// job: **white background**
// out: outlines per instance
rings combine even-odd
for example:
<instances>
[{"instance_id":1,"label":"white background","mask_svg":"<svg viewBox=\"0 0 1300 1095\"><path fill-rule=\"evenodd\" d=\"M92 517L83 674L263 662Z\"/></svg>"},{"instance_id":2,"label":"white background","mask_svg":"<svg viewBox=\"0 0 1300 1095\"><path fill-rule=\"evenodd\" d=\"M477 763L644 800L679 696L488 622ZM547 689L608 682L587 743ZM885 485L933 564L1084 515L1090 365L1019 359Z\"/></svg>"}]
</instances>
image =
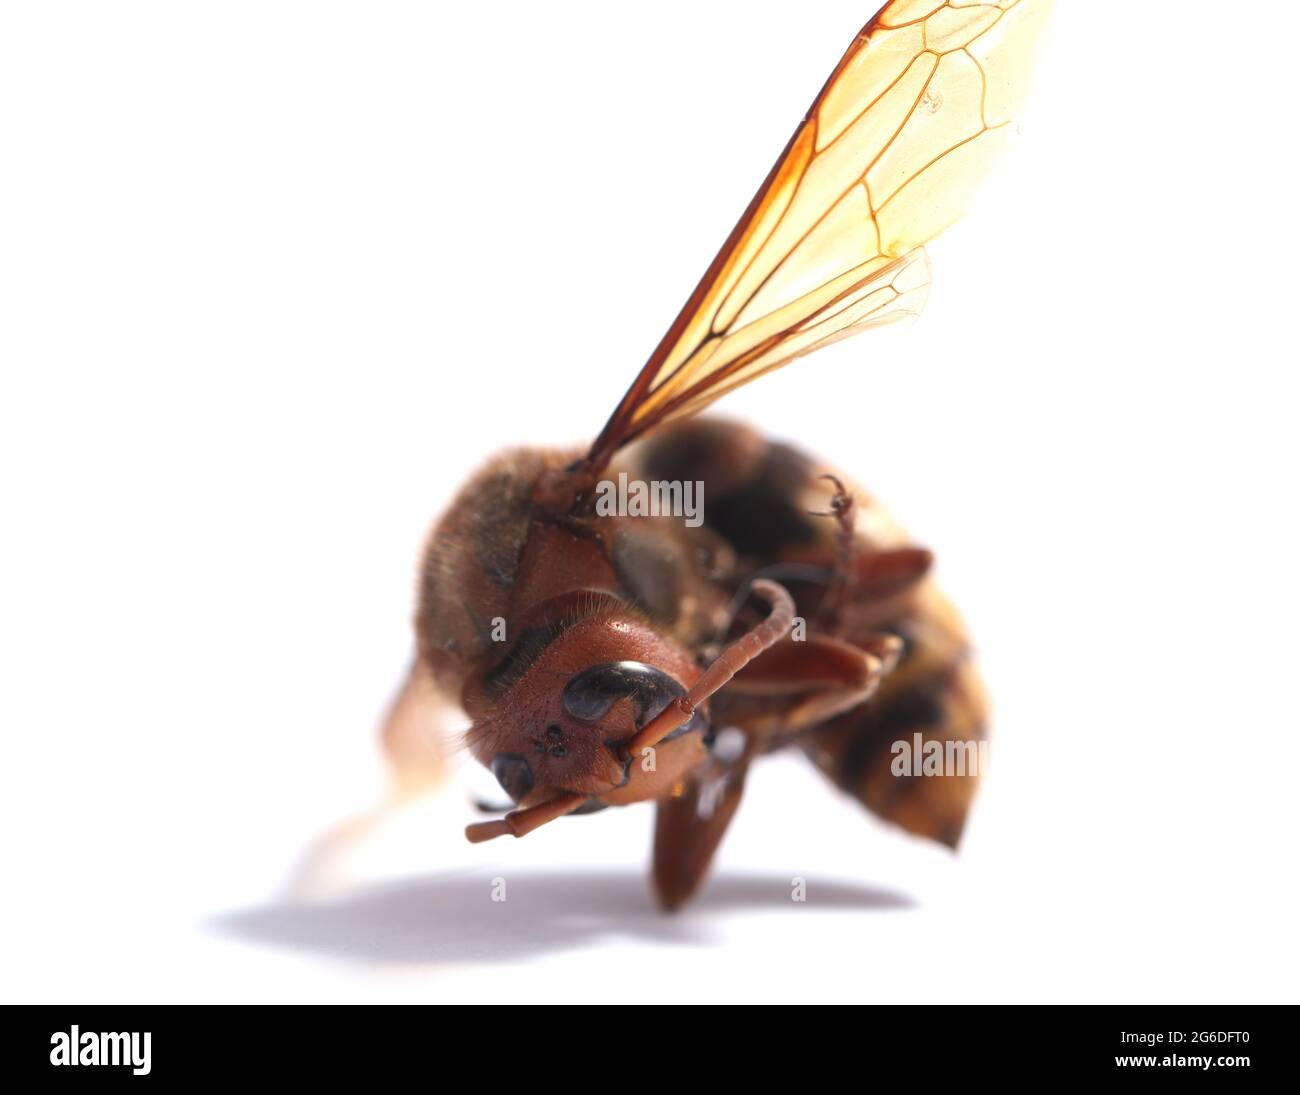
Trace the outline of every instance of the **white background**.
<instances>
[{"instance_id":1,"label":"white background","mask_svg":"<svg viewBox=\"0 0 1300 1095\"><path fill-rule=\"evenodd\" d=\"M558 824L524 841L467 846L459 832L471 815L460 785L383 825L347 862L350 885L291 901L285 889L311 838L382 797L375 727L408 658L414 565L425 528L473 464L504 443L577 441L592 435L658 338L872 5L870 1L652 4L5 3L0 27L0 521L0 832L3 886L0 992L11 1001L240 1000L1297 1000L1296 409L1293 8L1283 4L1226 19L1221 4L1059 3L1017 146L961 225L932 248L936 289L915 326L842 343L729 399L722 409L817 450L872 487L940 558L940 578L967 612L997 704L995 769L957 857L879 825L794 758L759 768L705 898L679 918L661 918L645 894L648 806ZM808 879L808 903L788 900L793 877ZM488 900L496 876L507 879L507 903Z\"/></svg>"}]
</instances>

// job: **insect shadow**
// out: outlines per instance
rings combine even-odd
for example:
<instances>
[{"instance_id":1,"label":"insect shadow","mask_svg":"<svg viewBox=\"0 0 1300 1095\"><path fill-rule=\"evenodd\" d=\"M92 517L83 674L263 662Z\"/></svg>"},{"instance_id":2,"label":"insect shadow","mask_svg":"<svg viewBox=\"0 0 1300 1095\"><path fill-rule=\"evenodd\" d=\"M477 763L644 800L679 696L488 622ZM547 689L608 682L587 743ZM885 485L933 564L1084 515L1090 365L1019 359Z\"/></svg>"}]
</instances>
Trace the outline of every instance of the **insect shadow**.
<instances>
[{"instance_id":1,"label":"insect shadow","mask_svg":"<svg viewBox=\"0 0 1300 1095\"><path fill-rule=\"evenodd\" d=\"M482 871L429 876L368 887L340 897L313 901L294 900L223 913L208 923L214 931L246 942L309 952L342 959L403 964L508 962L621 937L684 945L709 945L721 941L716 913L786 909L791 916L819 911L874 912L907 909L916 903L909 897L896 891L837 880L808 878L806 903L792 903L790 879L770 874L724 874L714 879L688 913L666 918L648 898L645 877L636 871L512 874L504 901L492 901L493 879Z\"/></svg>"}]
</instances>

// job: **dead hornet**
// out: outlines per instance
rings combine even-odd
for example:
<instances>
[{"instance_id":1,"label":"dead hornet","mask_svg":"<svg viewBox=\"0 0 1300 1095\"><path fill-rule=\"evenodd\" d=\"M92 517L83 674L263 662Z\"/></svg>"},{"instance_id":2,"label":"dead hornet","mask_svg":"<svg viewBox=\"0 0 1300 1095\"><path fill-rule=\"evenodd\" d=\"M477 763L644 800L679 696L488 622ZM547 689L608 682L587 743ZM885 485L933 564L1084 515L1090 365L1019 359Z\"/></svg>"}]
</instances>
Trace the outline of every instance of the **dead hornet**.
<instances>
[{"instance_id":1,"label":"dead hornet","mask_svg":"<svg viewBox=\"0 0 1300 1095\"><path fill-rule=\"evenodd\" d=\"M647 800L657 802L652 884L663 907L674 909L695 893L735 811L754 758L795 744L840 788L906 831L956 847L974 794L977 774L929 776L893 771L894 742L976 743L986 734L985 702L962 626L929 577L932 554L913 544L866 495L809 455L736 424L692 417L719 396L839 338L919 311L929 281L924 245L951 223L1006 135L1047 5L1043 0L1001 0L990 4L897 0L883 8L855 39L696 289L590 447L579 452L514 449L493 460L466 484L430 537L421 573L414 668L384 732L389 751L408 784L433 767L416 708L434 689L457 700L472 721L464 744L493 773L516 807L502 818L468 826L470 841L525 834L564 815ZM638 516L632 506L605 505L612 485L701 485L702 512Z\"/></svg>"}]
</instances>

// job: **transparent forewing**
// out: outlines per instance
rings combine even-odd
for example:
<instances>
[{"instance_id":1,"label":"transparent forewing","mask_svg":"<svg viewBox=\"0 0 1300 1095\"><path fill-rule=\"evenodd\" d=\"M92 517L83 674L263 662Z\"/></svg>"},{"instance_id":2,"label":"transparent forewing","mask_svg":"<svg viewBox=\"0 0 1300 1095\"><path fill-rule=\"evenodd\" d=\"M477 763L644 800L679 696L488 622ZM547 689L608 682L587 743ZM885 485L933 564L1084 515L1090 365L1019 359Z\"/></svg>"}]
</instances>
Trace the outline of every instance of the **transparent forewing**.
<instances>
[{"instance_id":1,"label":"transparent forewing","mask_svg":"<svg viewBox=\"0 0 1300 1095\"><path fill-rule=\"evenodd\" d=\"M921 247L955 220L1008 134L1011 115L1022 95L1030 51L1051 0L1000 0L996 3L929 0L897 0L882 9L855 40L705 276L606 426L592 453L601 457L655 425L696 411L731 389L839 337L917 310L922 302L928 269Z\"/></svg>"},{"instance_id":2,"label":"transparent forewing","mask_svg":"<svg viewBox=\"0 0 1300 1095\"><path fill-rule=\"evenodd\" d=\"M791 321L784 311L761 325L775 328L775 332L746 352L729 357L725 368L710 369L708 383L686 387L686 397L671 404L662 421L695 413L725 393L816 349L864 329L919 314L929 283L929 269L924 250L918 247L899 259L872 270L812 314Z\"/></svg>"}]
</instances>

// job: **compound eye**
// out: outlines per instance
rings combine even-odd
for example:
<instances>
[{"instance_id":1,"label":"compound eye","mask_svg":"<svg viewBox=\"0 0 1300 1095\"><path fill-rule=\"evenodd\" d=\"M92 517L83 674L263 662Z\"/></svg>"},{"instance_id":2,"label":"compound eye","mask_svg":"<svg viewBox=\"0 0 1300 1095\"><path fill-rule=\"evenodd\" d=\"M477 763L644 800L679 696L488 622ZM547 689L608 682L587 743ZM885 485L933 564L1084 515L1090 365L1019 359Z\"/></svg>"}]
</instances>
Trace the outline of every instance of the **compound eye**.
<instances>
[{"instance_id":1,"label":"compound eye","mask_svg":"<svg viewBox=\"0 0 1300 1095\"><path fill-rule=\"evenodd\" d=\"M516 753L503 753L494 757L491 764L491 771L504 791L513 801L518 802L534 786L534 777L527 759Z\"/></svg>"},{"instance_id":2,"label":"compound eye","mask_svg":"<svg viewBox=\"0 0 1300 1095\"><path fill-rule=\"evenodd\" d=\"M582 671L570 679L563 692L563 705L569 715L584 722L599 723L618 700L628 697L633 703L636 728L640 728L666 708L674 699L685 694L684 688L662 669L632 660L601 664ZM703 728L704 718L698 713L689 723L671 736Z\"/></svg>"}]
</instances>

